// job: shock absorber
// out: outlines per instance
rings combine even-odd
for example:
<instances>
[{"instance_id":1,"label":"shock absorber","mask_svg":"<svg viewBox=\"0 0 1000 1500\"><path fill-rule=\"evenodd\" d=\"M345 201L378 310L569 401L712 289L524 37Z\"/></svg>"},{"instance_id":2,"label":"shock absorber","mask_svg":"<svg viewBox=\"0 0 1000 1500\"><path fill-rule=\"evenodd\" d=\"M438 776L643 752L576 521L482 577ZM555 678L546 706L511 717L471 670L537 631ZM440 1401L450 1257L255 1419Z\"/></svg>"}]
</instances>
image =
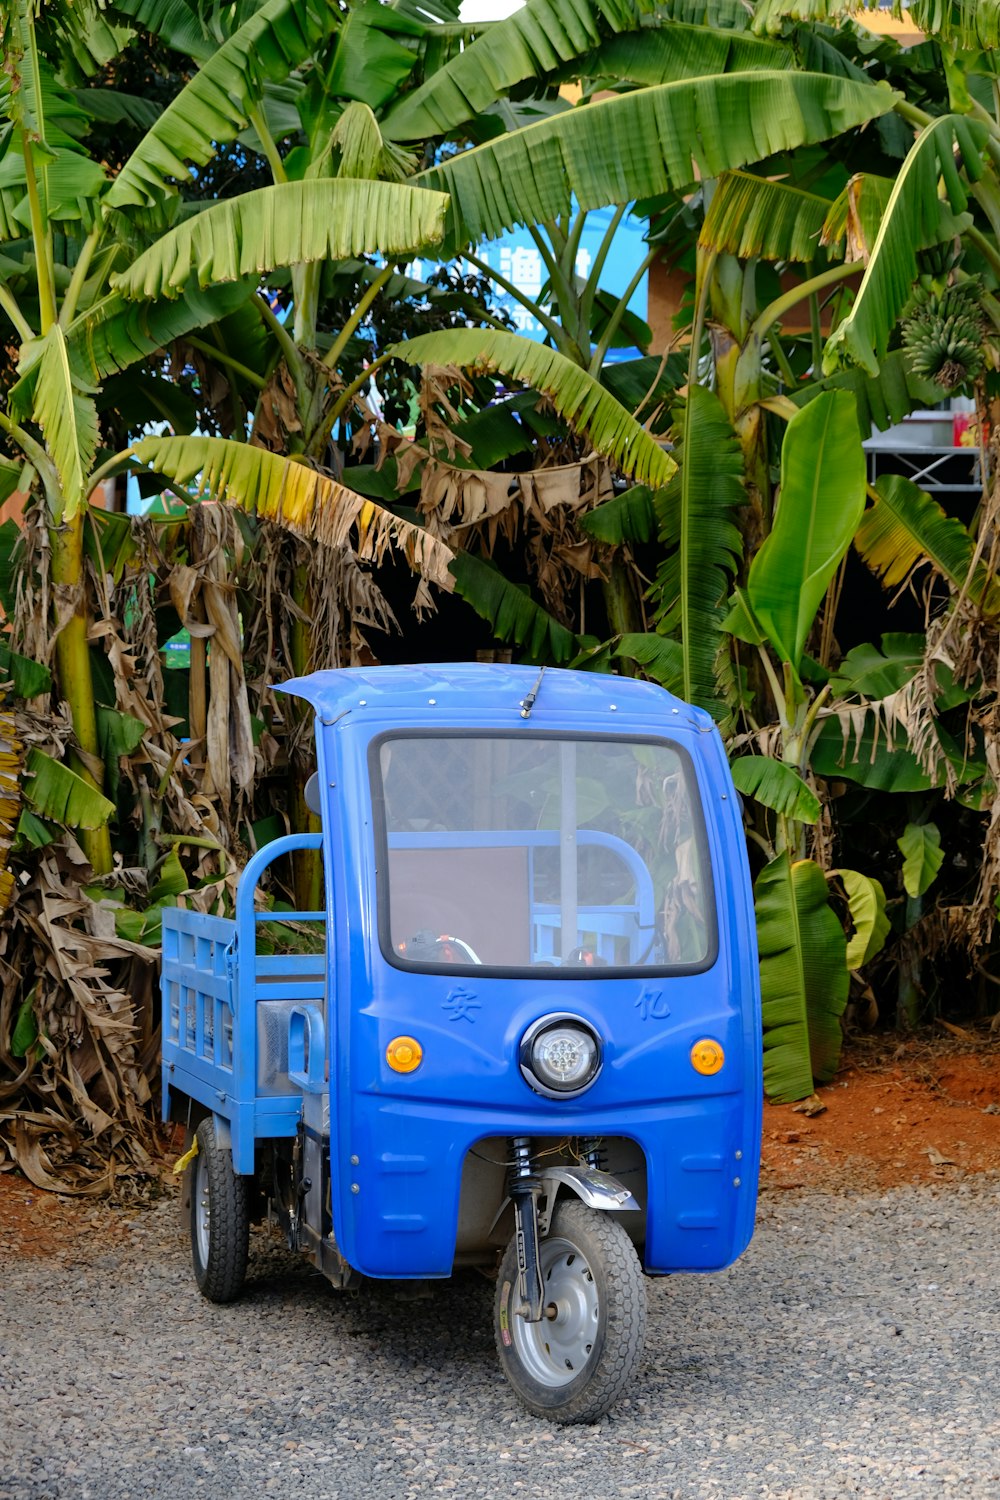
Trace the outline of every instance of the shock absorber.
<instances>
[{"instance_id":1,"label":"shock absorber","mask_svg":"<svg viewBox=\"0 0 1000 1500\"><path fill-rule=\"evenodd\" d=\"M543 1290L539 1261L538 1226L537 1208L541 1186L532 1161L530 1137L516 1137L511 1140L511 1160L508 1178L508 1190L514 1205L520 1303L517 1313L529 1322L539 1322L543 1315Z\"/></svg>"},{"instance_id":2,"label":"shock absorber","mask_svg":"<svg viewBox=\"0 0 1000 1500\"><path fill-rule=\"evenodd\" d=\"M607 1152L602 1138L594 1137L581 1138L580 1145L580 1154L590 1167L596 1170L605 1171L607 1166Z\"/></svg>"}]
</instances>

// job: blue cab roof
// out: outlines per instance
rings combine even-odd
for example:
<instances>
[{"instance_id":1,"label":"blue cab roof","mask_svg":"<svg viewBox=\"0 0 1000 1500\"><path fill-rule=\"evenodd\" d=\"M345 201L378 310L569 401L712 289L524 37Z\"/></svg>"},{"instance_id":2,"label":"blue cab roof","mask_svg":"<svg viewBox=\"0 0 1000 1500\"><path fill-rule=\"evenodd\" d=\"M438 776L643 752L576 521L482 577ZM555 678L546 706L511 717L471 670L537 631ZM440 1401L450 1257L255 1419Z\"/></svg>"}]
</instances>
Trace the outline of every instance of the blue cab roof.
<instances>
[{"instance_id":1,"label":"blue cab roof","mask_svg":"<svg viewBox=\"0 0 1000 1500\"><path fill-rule=\"evenodd\" d=\"M647 720L661 730L665 716L676 714L701 731L712 727L711 717L702 710L693 708L657 685L629 678L548 667L541 676L538 667L491 663L448 663L366 667L322 671L277 685L278 690L308 700L321 720L332 720L357 707L377 712L379 716L409 715L430 706L490 725L506 725L515 719L522 723L522 705L532 691L537 692L530 721L540 728L544 721L585 718L591 721L619 712L632 720Z\"/></svg>"}]
</instances>

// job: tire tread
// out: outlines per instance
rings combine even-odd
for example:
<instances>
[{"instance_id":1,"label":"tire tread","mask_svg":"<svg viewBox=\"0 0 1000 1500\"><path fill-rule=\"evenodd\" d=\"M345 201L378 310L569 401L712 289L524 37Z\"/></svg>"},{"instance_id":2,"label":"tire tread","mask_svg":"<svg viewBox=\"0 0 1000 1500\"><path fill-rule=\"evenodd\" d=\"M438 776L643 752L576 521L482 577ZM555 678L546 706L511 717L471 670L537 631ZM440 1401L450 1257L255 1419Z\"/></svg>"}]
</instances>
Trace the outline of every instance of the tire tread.
<instances>
[{"instance_id":1,"label":"tire tread","mask_svg":"<svg viewBox=\"0 0 1000 1500\"><path fill-rule=\"evenodd\" d=\"M245 1283L249 1247L249 1205L248 1180L234 1172L231 1152L217 1146L214 1122L207 1118L201 1122L196 1133L200 1153L192 1164L191 1205L191 1242L195 1277L202 1295L214 1303L223 1304L237 1300ZM207 1264L200 1262L196 1230L198 1160L204 1157L208 1180L210 1210Z\"/></svg>"}]
</instances>

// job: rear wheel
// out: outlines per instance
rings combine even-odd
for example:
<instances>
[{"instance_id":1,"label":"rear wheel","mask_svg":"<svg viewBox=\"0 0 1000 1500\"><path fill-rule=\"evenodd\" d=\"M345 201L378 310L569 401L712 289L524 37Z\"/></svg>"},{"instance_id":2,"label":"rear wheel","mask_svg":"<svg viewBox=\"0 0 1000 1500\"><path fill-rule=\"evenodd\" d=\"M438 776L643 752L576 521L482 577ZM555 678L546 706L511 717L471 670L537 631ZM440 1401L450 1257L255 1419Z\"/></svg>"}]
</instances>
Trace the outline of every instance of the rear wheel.
<instances>
[{"instance_id":1,"label":"rear wheel","mask_svg":"<svg viewBox=\"0 0 1000 1500\"><path fill-rule=\"evenodd\" d=\"M516 1240L511 1240L501 1265L495 1303L495 1336L501 1368L524 1405L535 1414L562 1423L594 1422L606 1413L623 1392L633 1375L643 1349L646 1315L646 1293L641 1267L630 1238L619 1223L576 1200L563 1200L553 1214L549 1234L540 1243L539 1252L544 1298L543 1320L530 1324L515 1311L519 1301Z\"/></svg>"},{"instance_id":2,"label":"rear wheel","mask_svg":"<svg viewBox=\"0 0 1000 1500\"><path fill-rule=\"evenodd\" d=\"M232 1152L218 1147L213 1120L209 1118L199 1124L196 1134L198 1153L191 1164L190 1225L193 1266L197 1285L206 1298L218 1304L233 1301L240 1295L245 1281L249 1242L248 1179L233 1172Z\"/></svg>"}]
</instances>

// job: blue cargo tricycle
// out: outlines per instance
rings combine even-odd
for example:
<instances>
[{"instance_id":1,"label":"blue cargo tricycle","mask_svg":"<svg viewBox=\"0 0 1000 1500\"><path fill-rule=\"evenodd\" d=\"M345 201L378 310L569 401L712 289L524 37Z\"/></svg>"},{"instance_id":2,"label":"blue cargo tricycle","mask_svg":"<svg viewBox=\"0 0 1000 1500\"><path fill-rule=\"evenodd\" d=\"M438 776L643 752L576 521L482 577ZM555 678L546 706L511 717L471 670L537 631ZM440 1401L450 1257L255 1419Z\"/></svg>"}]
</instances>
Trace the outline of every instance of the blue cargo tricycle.
<instances>
[{"instance_id":1,"label":"blue cargo tricycle","mask_svg":"<svg viewBox=\"0 0 1000 1500\"><path fill-rule=\"evenodd\" d=\"M754 1223L761 1117L760 1009L753 911L740 812L720 738L708 716L649 684L590 673L474 664L326 671L284 685L315 709L317 765L313 794L323 833L280 838L259 851L242 872L234 921L178 909L163 914L163 1117L187 1124L191 1159L184 1175L196 1282L210 1300L230 1302L245 1281L250 1220L268 1218L340 1289L367 1278L443 1278L465 1266L495 1274L494 1332L502 1370L530 1411L563 1423L597 1420L623 1392L641 1357L646 1311L643 1276L724 1268L746 1248ZM288 914L290 942L275 943L275 914L257 902L257 881L274 858L305 847L323 849L325 911Z\"/></svg>"}]
</instances>

